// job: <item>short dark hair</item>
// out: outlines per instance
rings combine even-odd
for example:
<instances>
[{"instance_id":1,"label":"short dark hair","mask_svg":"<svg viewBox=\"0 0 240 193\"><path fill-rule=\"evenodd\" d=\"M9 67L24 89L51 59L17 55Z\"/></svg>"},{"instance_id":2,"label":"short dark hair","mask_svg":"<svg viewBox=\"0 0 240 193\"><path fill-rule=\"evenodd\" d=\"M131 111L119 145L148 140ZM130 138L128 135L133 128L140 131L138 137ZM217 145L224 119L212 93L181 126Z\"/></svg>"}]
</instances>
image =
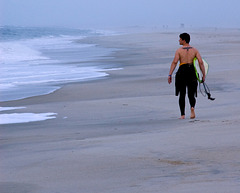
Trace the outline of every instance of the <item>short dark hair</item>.
<instances>
[{"instance_id":1,"label":"short dark hair","mask_svg":"<svg viewBox=\"0 0 240 193\"><path fill-rule=\"evenodd\" d=\"M186 41L186 43L189 43L190 41L190 35L187 33L183 33L178 36L181 38L181 39Z\"/></svg>"}]
</instances>

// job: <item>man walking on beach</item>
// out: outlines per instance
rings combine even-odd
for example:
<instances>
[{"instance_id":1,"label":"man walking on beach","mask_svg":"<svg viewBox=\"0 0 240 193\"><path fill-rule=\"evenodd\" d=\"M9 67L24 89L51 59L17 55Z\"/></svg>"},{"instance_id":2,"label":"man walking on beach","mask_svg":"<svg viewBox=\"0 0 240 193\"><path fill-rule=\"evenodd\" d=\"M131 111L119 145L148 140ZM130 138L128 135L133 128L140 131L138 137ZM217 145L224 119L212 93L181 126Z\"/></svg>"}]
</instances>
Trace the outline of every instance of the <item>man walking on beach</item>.
<instances>
[{"instance_id":1,"label":"man walking on beach","mask_svg":"<svg viewBox=\"0 0 240 193\"><path fill-rule=\"evenodd\" d=\"M203 75L202 80L205 81L205 71L202 59L200 54L197 49L196 49L189 44L190 40L190 35L186 33L183 33L179 35L180 39L179 40L179 44L183 46L177 50L169 71L168 81L169 85L172 81L172 74L175 69L177 65L178 61L180 61L179 68L176 74L175 80L176 94L177 97L179 93L179 104L181 115L180 119L185 119L185 105L186 87L188 91L188 97L191 108L191 113L190 118L193 119L195 118L195 112L194 110L196 102L197 90L198 83L193 64L193 61L195 57L198 59L199 65Z\"/></svg>"}]
</instances>

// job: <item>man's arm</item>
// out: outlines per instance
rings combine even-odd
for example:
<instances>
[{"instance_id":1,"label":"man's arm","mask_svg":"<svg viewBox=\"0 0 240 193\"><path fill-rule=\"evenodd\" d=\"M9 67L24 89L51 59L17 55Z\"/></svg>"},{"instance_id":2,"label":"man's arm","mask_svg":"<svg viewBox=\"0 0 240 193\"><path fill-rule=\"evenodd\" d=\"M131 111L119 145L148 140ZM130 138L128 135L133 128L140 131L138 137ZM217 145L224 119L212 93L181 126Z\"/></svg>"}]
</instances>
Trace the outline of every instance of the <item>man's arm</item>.
<instances>
[{"instance_id":1,"label":"man's arm","mask_svg":"<svg viewBox=\"0 0 240 193\"><path fill-rule=\"evenodd\" d=\"M169 73L168 80L169 85L172 81L172 74L175 69L180 57L179 58L179 54L178 49L175 54L175 56L172 62Z\"/></svg>"},{"instance_id":2,"label":"man's arm","mask_svg":"<svg viewBox=\"0 0 240 193\"><path fill-rule=\"evenodd\" d=\"M197 51L196 57L197 57L200 69L203 75L202 80L204 83L205 79L205 67L204 67L202 58L199 52Z\"/></svg>"}]
</instances>

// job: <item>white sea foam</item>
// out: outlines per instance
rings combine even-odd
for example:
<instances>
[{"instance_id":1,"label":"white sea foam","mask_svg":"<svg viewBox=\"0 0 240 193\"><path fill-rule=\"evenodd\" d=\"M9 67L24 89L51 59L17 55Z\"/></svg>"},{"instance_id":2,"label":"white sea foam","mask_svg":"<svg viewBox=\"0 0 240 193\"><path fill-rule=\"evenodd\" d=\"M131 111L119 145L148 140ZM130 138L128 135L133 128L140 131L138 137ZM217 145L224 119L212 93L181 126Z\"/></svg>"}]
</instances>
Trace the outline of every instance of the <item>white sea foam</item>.
<instances>
[{"instance_id":1,"label":"white sea foam","mask_svg":"<svg viewBox=\"0 0 240 193\"><path fill-rule=\"evenodd\" d=\"M56 118L57 113L53 113L52 112L48 113L12 113L0 114L0 124L5 124L22 123L33 122L38 121L42 121L50 119L52 119ZM3 111L8 111L12 110L23 109L27 107L0 107L0 112Z\"/></svg>"},{"instance_id":2,"label":"white sea foam","mask_svg":"<svg viewBox=\"0 0 240 193\"><path fill-rule=\"evenodd\" d=\"M56 49L61 50L92 47L92 45L71 44L70 37L57 38L49 37L37 38L28 40L11 42L0 42L0 65L1 69L0 74L0 101L12 100L42 94L47 94L53 92L60 87L51 85L67 82L71 82L102 77L107 75L100 67L87 66L79 67L75 65L65 64L57 58L53 59L44 55L36 49ZM69 60L67 57L66 62Z\"/></svg>"},{"instance_id":3,"label":"white sea foam","mask_svg":"<svg viewBox=\"0 0 240 193\"><path fill-rule=\"evenodd\" d=\"M56 118L57 113L13 113L9 114L0 114L0 124L6 124L23 123L39 121L42 121L50 119L52 119Z\"/></svg>"},{"instance_id":4,"label":"white sea foam","mask_svg":"<svg viewBox=\"0 0 240 193\"><path fill-rule=\"evenodd\" d=\"M0 73L0 100L2 101L18 99L34 96L36 95L47 94L52 92L59 88L59 86L55 86L55 84L60 84L68 82L73 82L103 77L109 75L101 69L96 67L79 67L72 65L67 66L61 65L45 65L43 71L43 66L39 65L30 66L26 65L22 65L21 71L16 68L12 67L13 68L3 69Z\"/></svg>"},{"instance_id":5,"label":"white sea foam","mask_svg":"<svg viewBox=\"0 0 240 193\"><path fill-rule=\"evenodd\" d=\"M62 31L64 35L60 35L61 31L50 31L35 29L29 29L21 28L15 30L22 33L11 33L14 34L20 34L15 37L0 42L0 101L14 100L39 95L50 93L60 88L59 84L86 80L100 78L108 75L100 64L89 63L89 61L97 59L110 54L112 50L98 47L93 44L81 44L76 41L91 34L93 32L82 30L83 34L73 35L66 35L66 31Z\"/></svg>"},{"instance_id":6,"label":"white sea foam","mask_svg":"<svg viewBox=\"0 0 240 193\"><path fill-rule=\"evenodd\" d=\"M30 47L19 42L0 42L0 64L13 64L17 62L25 61L40 60L45 60L50 59L46 57L40 54L42 53L38 51L31 48Z\"/></svg>"}]
</instances>

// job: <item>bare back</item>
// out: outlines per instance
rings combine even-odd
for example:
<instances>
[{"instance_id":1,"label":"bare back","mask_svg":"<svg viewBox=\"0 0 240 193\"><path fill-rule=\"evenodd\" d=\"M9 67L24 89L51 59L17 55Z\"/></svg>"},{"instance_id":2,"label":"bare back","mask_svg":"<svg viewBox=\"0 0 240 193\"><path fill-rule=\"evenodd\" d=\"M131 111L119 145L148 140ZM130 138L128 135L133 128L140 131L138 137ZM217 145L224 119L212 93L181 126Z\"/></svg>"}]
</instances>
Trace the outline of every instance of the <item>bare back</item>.
<instances>
[{"instance_id":1,"label":"bare back","mask_svg":"<svg viewBox=\"0 0 240 193\"><path fill-rule=\"evenodd\" d=\"M197 56L198 51L194 47L188 46L184 46L180 48L177 51L177 53L179 56L180 63L189 63L189 64L193 63L193 59Z\"/></svg>"}]
</instances>

